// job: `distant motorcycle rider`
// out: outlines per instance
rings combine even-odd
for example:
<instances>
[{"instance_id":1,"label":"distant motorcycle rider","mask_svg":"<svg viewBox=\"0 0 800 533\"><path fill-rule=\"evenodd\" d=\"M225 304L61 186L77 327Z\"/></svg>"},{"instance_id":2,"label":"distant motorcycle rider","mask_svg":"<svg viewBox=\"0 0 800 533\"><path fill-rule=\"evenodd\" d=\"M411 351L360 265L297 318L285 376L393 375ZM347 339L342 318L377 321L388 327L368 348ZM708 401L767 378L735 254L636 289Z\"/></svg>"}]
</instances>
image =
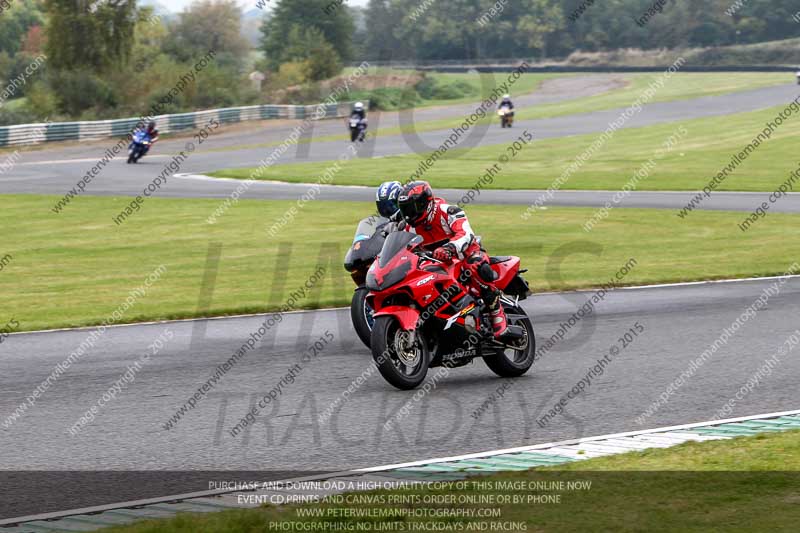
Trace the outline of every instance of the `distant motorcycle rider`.
<instances>
[{"instance_id":1,"label":"distant motorcycle rider","mask_svg":"<svg viewBox=\"0 0 800 533\"><path fill-rule=\"evenodd\" d=\"M150 140L150 144L145 146L143 151L142 156L146 155L149 151L150 147L158 140L159 136L159 132L155 121L150 121L147 125L145 130Z\"/></svg>"},{"instance_id":2,"label":"distant motorcycle rider","mask_svg":"<svg viewBox=\"0 0 800 533\"><path fill-rule=\"evenodd\" d=\"M501 109L503 107L507 107L511 110L513 111L514 109L514 105L509 94L505 94L502 98L502 99L499 105L498 104L498 109Z\"/></svg>"},{"instance_id":3,"label":"distant motorcycle rider","mask_svg":"<svg viewBox=\"0 0 800 533\"><path fill-rule=\"evenodd\" d=\"M501 337L507 330L507 319L499 299L500 291L494 284L497 277L490 265L489 257L477 241L466 215L460 207L448 205L444 199L435 197L429 184L424 181L414 181L405 186L398 199L399 209L407 225L406 230L421 236L425 245L433 250L434 259L450 264L454 259L464 260L464 268L469 271L470 275L466 284L470 290L482 297L490 313L491 322L495 338Z\"/></svg>"},{"instance_id":4,"label":"distant motorcycle rider","mask_svg":"<svg viewBox=\"0 0 800 533\"><path fill-rule=\"evenodd\" d=\"M356 102L354 105L353 110L351 116L356 115L362 120L366 118L366 112L364 104L361 102Z\"/></svg>"},{"instance_id":5,"label":"distant motorcycle rider","mask_svg":"<svg viewBox=\"0 0 800 533\"><path fill-rule=\"evenodd\" d=\"M364 142L367 126L366 111L363 102L357 102L354 106L348 121L351 135L350 142Z\"/></svg>"}]
</instances>

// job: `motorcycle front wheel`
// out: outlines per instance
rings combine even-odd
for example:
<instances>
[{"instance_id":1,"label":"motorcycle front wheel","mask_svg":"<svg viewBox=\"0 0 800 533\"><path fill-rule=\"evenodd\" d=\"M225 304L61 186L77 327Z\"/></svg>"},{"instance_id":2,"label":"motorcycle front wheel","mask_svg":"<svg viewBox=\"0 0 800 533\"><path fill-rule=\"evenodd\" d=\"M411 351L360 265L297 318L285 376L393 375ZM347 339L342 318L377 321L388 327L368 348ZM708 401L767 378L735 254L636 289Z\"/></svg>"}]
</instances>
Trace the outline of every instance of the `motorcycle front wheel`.
<instances>
[{"instance_id":1,"label":"motorcycle front wheel","mask_svg":"<svg viewBox=\"0 0 800 533\"><path fill-rule=\"evenodd\" d=\"M386 381L395 387L402 390L411 390L420 385L425 379L430 361L430 353L424 341L418 338L416 342L410 342L412 332L403 330L396 318L389 316L381 316L376 318L371 337L371 346L374 360L379 371Z\"/></svg>"},{"instance_id":2,"label":"motorcycle front wheel","mask_svg":"<svg viewBox=\"0 0 800 533\"><path fill-rule=\"evenodd\" d=\"M518 377L526 373L534 363L536 343L532 322L523 309L518 307L505 307L509 325L515 325L521 327L524 332L523 338L512 342L516 348L496 349L483 357L485 364L498 376L507 378Z\"/></svg>"},{"instance_id":3,"label":"motorcycle front wheel","mask_svg":"<svg viewBox=\"0 0 800 533\"><path fill-rule=\"evenodd\" d=\"M359 338L367 348L371 348L371 337L374 320L372 316L373 310L366 301L369 290L364 287L358 287L352 297L350 311L352 324Z\"/></svg>"}]
</instances>

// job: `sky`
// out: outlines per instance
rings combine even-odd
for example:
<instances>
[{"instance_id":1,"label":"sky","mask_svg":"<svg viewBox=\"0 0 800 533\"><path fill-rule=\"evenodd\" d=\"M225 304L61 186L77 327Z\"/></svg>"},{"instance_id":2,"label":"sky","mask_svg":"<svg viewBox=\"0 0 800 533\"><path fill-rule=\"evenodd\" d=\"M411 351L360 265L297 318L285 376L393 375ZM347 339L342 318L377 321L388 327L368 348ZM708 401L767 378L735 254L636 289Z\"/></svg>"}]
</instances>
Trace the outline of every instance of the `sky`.
<instances>
[{"instance_id":1,"label":"sky","mask_svg":"<svg viewBox=\"0 0 800 533\"><path fill-rule=\"evenodd\" d=\"M188 6L193 0L155 0L159 3L163 5L170 10L174 12L178 12L182 11L184 7ZM256 7L256 0L240 0L237 2L243 9L243 11L248 11ZM348 5L361 6L366 6L368 0L347 0Z\"/></svg>"}]
</instances>

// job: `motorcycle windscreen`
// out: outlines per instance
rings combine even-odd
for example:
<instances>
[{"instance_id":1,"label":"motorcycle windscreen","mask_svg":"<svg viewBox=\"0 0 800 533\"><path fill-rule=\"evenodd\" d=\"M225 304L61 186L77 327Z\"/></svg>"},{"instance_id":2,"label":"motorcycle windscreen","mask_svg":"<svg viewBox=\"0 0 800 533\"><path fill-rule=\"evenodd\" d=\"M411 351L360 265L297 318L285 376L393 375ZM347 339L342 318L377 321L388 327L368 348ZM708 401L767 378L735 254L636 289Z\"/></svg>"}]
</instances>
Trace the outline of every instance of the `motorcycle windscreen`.
<instances>
[{"instance_id":1,"label":"motorcycle windscreen","mask_svg":"<svg viewBox=\"0 0 800 533\"><path fill-rule=\"evenodd\" d=\"M377 228L387 223L389 219L379 216L371 216L360 221L357 227L354 238L353 243L370 238L375 232Z\"/></svg>"},{"instance_id":2,"label":"motorcycle windscreen","mask_svg":"<svg viewBox=\"0 0 800 533\"><path fill-rule=\"evenodd\" d=\"M381 250L378 263L381 268L386 267L397 254L406 250L409 244L413 242L422 242L422 237L405 231L398 231L390 234L386 239Z\"/></svg>"}]
</instances>

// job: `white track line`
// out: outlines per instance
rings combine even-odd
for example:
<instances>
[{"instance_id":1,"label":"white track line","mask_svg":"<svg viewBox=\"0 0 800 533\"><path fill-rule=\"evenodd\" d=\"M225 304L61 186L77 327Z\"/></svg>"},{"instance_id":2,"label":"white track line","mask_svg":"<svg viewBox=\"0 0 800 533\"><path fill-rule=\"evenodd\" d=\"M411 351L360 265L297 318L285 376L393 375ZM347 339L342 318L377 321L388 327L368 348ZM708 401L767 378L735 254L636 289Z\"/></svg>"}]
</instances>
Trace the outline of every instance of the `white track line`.
<instances>
[{"instance_id":1,"label":"white track line","mask_svg":"<svg viewBox=\"0 0 800 533\"><path fill-rule=\"evenodd\" d=\"M290 186L307 187L311 186L331 189L340 188L375 189L371 186L353 185L331 185L301 182L292 182L276 180L246 180L234 178L219 178L197 173L177 173L172 177L183 179L209 181L228 181L235 182L252 181L256 183L273 184ZM642 196L667 194L688 196L703 192L688 190L686 191L634 191L634 193ZM487 192L503 192L511 194L525 193L536 194L546 193L548 190L530 189L488 189ZM556 191L561 194L594 194L603 193L610 194L620 192L615 190L567 190ZM718 195L752 195L767 194L763 191L714 191ZM467 190L449 187L441 187L440 190L455 191L465 191ZM786 193L786 195L796 195L800 197L800 193ZM378 156L371 159L385 158L390 156Z\"/></svg>"},{"instance_id":2,"label":"white track line","mask_svg":"<svg viewBox=\"0 0 800 533\"><path fill-rule=\"evenodd\" d=\"M602 440L660 433L728 423L779 417L800 414L800 410L795 410L767 414L755 415L730 419L688 424L600 436L529 446L469 454L444 458L434 459L331 473L325 475L307 476L284 480L274 480L273 483L292 483L309 482L383 471L476 458L483 458L512 453L531 451L598 441ZM0 526L42 520L54 519L86 514L166 502L253 491L219 489L162 497L97 506L0 520ZM587 453L580 457L586 459Z\"/></svg>"},{"instance_id":3,"label":"white track line","mask_svg":"<svg viewBox=\"0 0 800 533\"><path fill-rule=\"evenodd\" d=\"M594 442L598 441L673 431L683 430L714 425L785 416L800 414L800 410L781 412L741 417L729 419L679 425L646 430L642 430L613 434L528 446L468 454L456 456L374 467L356 470L356 472L374 472L419 466L470 459L485 458L500 455L539 450L563 446Z\"/></svg>"}]
</instances>

